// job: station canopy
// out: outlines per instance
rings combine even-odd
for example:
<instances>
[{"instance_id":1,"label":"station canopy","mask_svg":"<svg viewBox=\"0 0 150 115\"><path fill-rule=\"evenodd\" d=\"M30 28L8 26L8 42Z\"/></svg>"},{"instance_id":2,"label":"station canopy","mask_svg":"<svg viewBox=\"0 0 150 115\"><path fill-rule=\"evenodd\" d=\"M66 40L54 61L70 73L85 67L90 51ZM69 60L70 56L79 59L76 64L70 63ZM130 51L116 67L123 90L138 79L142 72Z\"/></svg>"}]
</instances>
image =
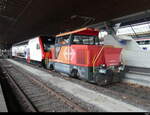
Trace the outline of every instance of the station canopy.
<instances>
[{"instance_id":1,"label":"station canopy","mask_svg":"<svg viewBox=\"0 0 150 115\"><path fill-rule=\"evenodd\" d=\"M148 11L150 7L150 0L0 0L0 42L4 44L11 44L37 36L42 35L56 35L62 32L72 31L72 30L89 25L95 24L100 22L107 21L128 15L144 11L145 16L150 14L145 12ZM117 20L116 23L118 23Z\"/></svg>"}]
</instances>

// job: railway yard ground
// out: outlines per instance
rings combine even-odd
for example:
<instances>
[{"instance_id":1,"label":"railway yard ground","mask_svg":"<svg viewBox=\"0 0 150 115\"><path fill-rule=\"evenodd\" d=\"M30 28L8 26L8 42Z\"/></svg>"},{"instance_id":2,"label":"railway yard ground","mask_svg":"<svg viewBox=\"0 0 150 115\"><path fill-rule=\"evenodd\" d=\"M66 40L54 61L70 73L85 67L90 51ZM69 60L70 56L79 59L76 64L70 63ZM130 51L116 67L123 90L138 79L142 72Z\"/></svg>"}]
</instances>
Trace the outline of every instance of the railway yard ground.
<instances>
[{"instance_id":1,"label":"railway yard ground","mask_svg":"<svg viewBox=\"0 0 150 115\"><path fill-rule=\"evenodd\" d=\"M6 105L3 92L0 84L0 112L7 112L8 111Z\"/></svg>"},{"instance_id":2,"label":"railway yard ground","mask_svg":"<svg viewBox=\"0 0 150 115\"><path fill-rule=\"evenodd\" d=\"M23 111L28 112L150 112L150 88L138 85L127 83L117 83L106 87L102 87L77 79L69 77L66 75L62 74L52 71L47 70L43 68L29 64L23 62L10 59L1 59L0 62L1 68L0 68L3 75L3 79L7 80L7 82L11 87L17 100Z\"/></svg>"}]
</instances>

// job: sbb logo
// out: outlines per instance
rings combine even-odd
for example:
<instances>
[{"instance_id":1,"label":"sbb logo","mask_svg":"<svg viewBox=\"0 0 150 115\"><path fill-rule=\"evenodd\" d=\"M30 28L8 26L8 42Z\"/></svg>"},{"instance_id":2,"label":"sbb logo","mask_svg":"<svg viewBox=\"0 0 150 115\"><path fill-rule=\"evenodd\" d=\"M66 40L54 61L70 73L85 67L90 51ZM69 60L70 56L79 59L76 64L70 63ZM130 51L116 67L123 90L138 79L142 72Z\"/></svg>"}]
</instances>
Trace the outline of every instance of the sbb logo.
<instances>
[{"instance_id":1,"label":"sbb logo","mask_svg":"<svg viewBox=\"0 0 150 115\"><path fill-rule=\"evenodd\" d=\"M69 48L70 47L66 47L64 50L64 56L66 60L69 60L69 58L72 62L74 55L75 57L75 51L74 50Z\"/></svg>"}]
</instances>

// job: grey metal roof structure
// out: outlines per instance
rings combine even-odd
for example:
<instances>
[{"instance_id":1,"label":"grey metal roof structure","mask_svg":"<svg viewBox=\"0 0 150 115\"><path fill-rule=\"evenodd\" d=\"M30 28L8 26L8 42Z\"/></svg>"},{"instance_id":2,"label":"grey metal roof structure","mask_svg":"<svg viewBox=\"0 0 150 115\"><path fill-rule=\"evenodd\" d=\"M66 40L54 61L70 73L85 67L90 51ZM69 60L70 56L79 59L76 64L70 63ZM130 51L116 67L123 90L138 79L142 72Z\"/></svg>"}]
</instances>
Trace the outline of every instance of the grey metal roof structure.
<instances>
[{"instance_id":1,"label":"grey metal roof structure","mask_svg":"<svg viewBox=\"0 0 150 115\"><path fill-rule=\"evenodd\" d=\"M95 1L89 0L0 0L0 43L5 44L11 44L19 42L36 36L43 35L53 35L62 32L75 29L76 28L78 28L82 26L86 26L94 24L105 21L110 21L118 23L120 21L124 21L126 20L130 21L127 15L144 11L148 12L141 15L149 15L150 4L150 0L93 0ZM133 19L137 18L139 17L135 15ZM118 18L123 16L127 17L122 18ZM140 15L139 18L141 17Z\"/></svg>"}]
</instances>

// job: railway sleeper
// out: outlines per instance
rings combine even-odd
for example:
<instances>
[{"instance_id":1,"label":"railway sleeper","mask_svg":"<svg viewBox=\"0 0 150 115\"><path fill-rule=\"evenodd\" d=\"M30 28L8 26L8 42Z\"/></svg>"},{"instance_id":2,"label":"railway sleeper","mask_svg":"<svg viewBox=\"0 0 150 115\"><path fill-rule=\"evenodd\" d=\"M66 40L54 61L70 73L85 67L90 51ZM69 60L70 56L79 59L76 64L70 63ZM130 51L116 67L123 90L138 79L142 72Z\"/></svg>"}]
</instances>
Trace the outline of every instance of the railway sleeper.
<instances>
[{"instance_id":1,"label":"railway sleeper","mask_svg":"<svg viewBox=\"0 0 150 115\"><path fill-rule=\"evenodd\" d=\"M44 93L45 91L44 92L42 88L39 88L34 86L25 88L27 87L25 86L24 85L24 90L26 90L26 92L30 92L31 90L35 92L37 92Z\"/></svg>"},{"instance_id":2,"label":"railway sleeper","mask_svg":"<svg viewBox=\"0 0 150 115\"><path fill-rule=\"evenodd\" d=\"M49 96L45 94L41 94L39 95L30 95L30 98L33 99L38 98L42 96Z\"/></svg>"},{"instance_id":3,"label":"railway sleeper","mask_svg":"<svg viewBox=\"0 0 150 115\"><path fill-rule=\"evenodd\" d=\"M54 110L50 111L50 110L49 106L48 108L44 108L40 109L40 112L57 112Z\"/></svg>"},{"instance_id":4,"label":"railway sleeper","mask_svg":"<svg viewBox=\"0 0 150 115\"><path fill-rule=\"evenodd\" d=\"M34 103L38 103L42 102L47 101L50 99L46 97L41 97L38 99L32 99L33 104Z\"/></svg>"},{"instance_id":5,"label":"railway sleeper","mask_svg":"<svg viewBox=\"0 0 150 115\"><path fill-rule=\"evenodd\" d=\"M37 103L36 106L38 107L43 105L47 105L51 103L47 101L45 102Z\"/></svg>"},{"instance_id":6,"label":"railway sleeper","mask_svg":"<svg viewBox=\"0 0 150 115\"><path fill-rule=\"evenodd\" d=\"M29 89L24 88L25 91L29 93L31 92L32 94L31 90L35 92L34 94L36 93L40 93L38 92L43 93L41 89L36 89L38 88L32 89L32 87Z\"/></svg>"},{"instance_id":7,"label":"railway sleeper","mask_svg":"<svg viewBox=\"0 0 150 115\"><path fill-rule=\"evenodd\" d=\"M42 93L44 92L37 92L39 91L32 93L34 92L28 91L30 92L26 92L26 94L31 96L32 98L35 94L35 97L39 95L36 94L43 95L47 95Z\"/></svg>"},{"instance_id":8,"label":"railway sleeper","mask_svg":"<svg viewBox=\"0 0 150 115\"><path fill-rule=\"evenodd\" d=\"M39 96L41 97L31 98L33 102L44 101L47 99L48 101L50 97L48 96Z\"/></svg>"}]
</instances>

